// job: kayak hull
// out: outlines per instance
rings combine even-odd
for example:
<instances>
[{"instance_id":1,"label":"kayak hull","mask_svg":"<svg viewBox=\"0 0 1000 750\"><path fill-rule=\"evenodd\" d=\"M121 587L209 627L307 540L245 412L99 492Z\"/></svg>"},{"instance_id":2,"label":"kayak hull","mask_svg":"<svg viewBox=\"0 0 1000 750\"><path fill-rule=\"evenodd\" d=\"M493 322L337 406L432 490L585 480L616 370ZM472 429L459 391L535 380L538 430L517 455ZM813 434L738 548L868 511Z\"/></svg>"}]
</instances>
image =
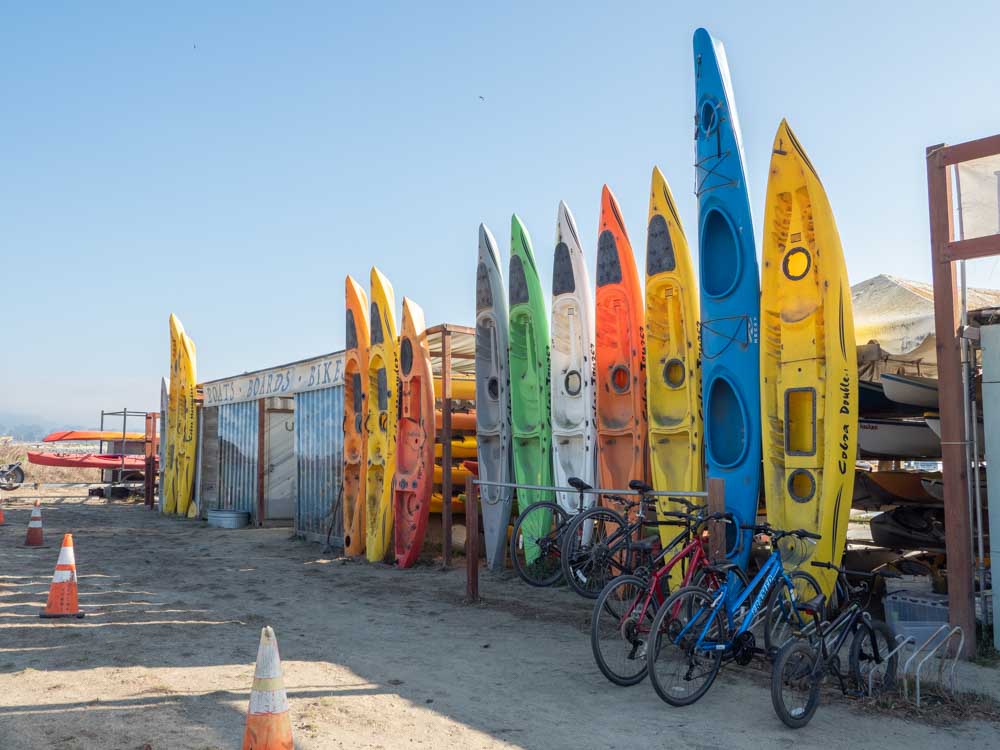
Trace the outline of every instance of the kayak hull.
<instances>
[{"instance_id":1,"label":"kayak hull","mask_svg":"<svg viewBox=\"0 0 1000 750\"><path fill-rule=\"evenodd\" d=\"M368 375L370 336L370 308L366 291L349 275L345 283L346 305L346 349L345 353L343 502L344 546L346 555L356 556L364 553L366 536L366 494L367 432L365 427L368 405Z\"/></svg>"}]
</instances>

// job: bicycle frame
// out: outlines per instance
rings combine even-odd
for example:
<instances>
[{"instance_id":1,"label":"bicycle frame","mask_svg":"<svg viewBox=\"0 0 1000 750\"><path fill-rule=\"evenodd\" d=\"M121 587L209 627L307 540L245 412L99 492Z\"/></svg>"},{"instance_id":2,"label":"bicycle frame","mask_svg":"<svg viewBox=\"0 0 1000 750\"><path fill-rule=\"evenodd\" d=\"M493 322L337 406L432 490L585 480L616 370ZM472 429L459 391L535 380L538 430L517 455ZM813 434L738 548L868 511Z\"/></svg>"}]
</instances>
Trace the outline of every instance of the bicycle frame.
<instances>
[{"instance_id":1,"label":"bicycle frame","mask_svg":"<svg viewBox=\"0 0 1000 750\"><path fill-rule=\"evenodd\" d=\"M722 651L731 650L736 639L749 630L776 583L780 580L788 587L794 598L794 585L790 577L784 570L780 552L776 547L771 555L747 587L739 596L731 597L728 594L731 583L728 579L713 595L712 603L707 607L710 615L705 622L694 645L695 650L706 651ZM720 607L725 613L729 636L725 641L716 642L705 639ZM686 635L689 628L699 620L705 607L701 607L676 636L678 640ZM734 629L736 625L734 616L752 595L754 597L750 608L743 616L738 628ZM795 615L802 625L801 615L795 609Z\"/></svg>"}]
</instances>

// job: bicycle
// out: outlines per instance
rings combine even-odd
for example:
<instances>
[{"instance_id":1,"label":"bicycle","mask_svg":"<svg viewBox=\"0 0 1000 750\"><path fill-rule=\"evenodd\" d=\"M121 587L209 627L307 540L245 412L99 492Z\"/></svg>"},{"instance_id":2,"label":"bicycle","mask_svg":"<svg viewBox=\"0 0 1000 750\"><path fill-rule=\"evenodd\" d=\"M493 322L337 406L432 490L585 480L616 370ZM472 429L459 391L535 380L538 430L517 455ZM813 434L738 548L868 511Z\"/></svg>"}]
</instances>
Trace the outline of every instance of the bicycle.
<instances>
[{"instance_id":1,"label":"bicycle","mask_svg":"<svg viewBox=\"0 0 1000 750\"><path fill-rule=\"evenodd\" d=\"M774 550L747 587L737 595L730 595L730 580L711 592L697 586L683 587L670 596L660 609L652 625L653 638L649 674L655 690L661 699L673 706L687 706L699 700L713 684L724 657L744 667L757 654L767 654L773 651L772 624L789 617L801 631L807 625L797 605L799 600L812 599L822 591L813 576L800 571L795 577L784 570L779 542L786 537L816 540L821 536L804 530L781 531L764 524L739 527L744 530L771 535ZM752 629L766 601L768 609L764 632L765 650L758 649ZM735 563L728 562L709 566L720 577L737 567ZM799 596L805 588L812 588L809 596ZM773 610L785 613L779 617Z\"/></svg>"},{"instance_id":2,"label":"bicycle","mask_svg":"<svg viewBox=\"0 0 1000 750\"><path fill-rule=\"evenodd\" d=\"M607 500L623 506L624 515L606 506L593 507L575 516L566 528L561 563L563 577L574 591L587 598L595 599L611 579L633 573L638 565L655 554L659 546L659 535L642 537L643 528L650 525L657 526L659 522L646 520L646 510L654 501L649 497L652 487L638 480L631 480L629 487L640 495L638 500L628 500L616 495L605 495Z\"/></svg>"},{"instance_id":3,"label":"bicycle","mask_svg":"<svg viewBox=\"0 0 1000 750\"><path fill-rule=\"evenodd\" d=\"M562 554L561 538L572 518L558 503L543 500L528 506L516 519L510 539L510 554L513 566L521 579L532 586L545 587L555 585L562 577L560 562ZM583 509L583 496L591 487L578 478L570 477L567 482L579 492L579 509Z\"/></svg>"},{"instance_id":4,"label":"bicycle","mask_svg":"<svg viewBox=\"0 0 1000 750\"><path fill-rule=\"evenodd\" d=\"M662 512L661 517L680 520L677 524L661 521L661 524L683 525L684 529L652 560L650 568L640 567L634 574L618 576L607 584L596 601L591 622L591 643L595 661L605 677L613 683L623 687L638 684L647 675L646 652L652 622L659 608L670 594L669 585L671 574L679 564L682 568L681 586L701 585L710 590L717 589L725 579L710 572L706 537L702 530L710 521L733 521L730 513L695 514L705 509L685 500L679 500L690 512ZM740 590L747 585L748 579L743 571L736 567L732 572L740 581ZM682 544L681 549L660 566L670 553Z\"/></svg>"},{"instance_id":5,"label":"bicycle","mask_svg":"<svg viewBox=\"0 0 1000 750\"><path fill-rule=\"evenodd\" d=\"M837 571L850 598L833 623L824 622L825 597L820 595L807 602L798 604L798 611L813 617L812 639L790 641L779 652L772 667L771 686L772 704L777 715L787 726L797 729L806 725L814 715L819 703L821 685L827 674L832 674L837 678L842 694L866 695L869 681L878 680L879 689L891 689L894 685L898 662L893 631L886 623L872 618L863 608L863 602L868 593L867 587L850 587L847 583L847 574L875 581L880 574L849 571L830 563L812 562L813 566ZM848 655L848 675L841 670L840 654L849 636L853 636ZM849 692L846 680L849 676L856 688Z\"/></svg>"}]
</instances>

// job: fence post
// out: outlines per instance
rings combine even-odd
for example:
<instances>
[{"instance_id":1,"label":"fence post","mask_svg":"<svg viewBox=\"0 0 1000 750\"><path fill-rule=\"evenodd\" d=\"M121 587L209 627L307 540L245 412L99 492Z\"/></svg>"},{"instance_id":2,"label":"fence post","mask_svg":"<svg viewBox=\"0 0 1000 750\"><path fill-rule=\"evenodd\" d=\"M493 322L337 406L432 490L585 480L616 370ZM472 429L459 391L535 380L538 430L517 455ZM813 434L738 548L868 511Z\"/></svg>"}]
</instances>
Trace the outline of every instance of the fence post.
<instances>
[{"instance_id":1,"label":"fence post","mask_svg":"<svg viewBox=\"0 0 1000 750\"><path fill-rule=\"evenodd\" d=\"M726 545L725 541L726 537L727 525L725 521L712 521L709 527L709 554L712 560L720 560L725 557ZM725 512L725 480L721 478L709 478L707 484L707 510L709 514Z\"/></svg>"},{"instance_id":2,"label":"fence post","mask_svg":"<svg viewBox=\"0 0 1000 750\"><path fill-rule=\"evenodd\" d=\"M466 480L465 499L466 542L465 550L467 571L466 598L466 603L475 603L479 601L479 582L478 578L479 564L479 487L470 475Z\"/></svg>"}]
</instances>

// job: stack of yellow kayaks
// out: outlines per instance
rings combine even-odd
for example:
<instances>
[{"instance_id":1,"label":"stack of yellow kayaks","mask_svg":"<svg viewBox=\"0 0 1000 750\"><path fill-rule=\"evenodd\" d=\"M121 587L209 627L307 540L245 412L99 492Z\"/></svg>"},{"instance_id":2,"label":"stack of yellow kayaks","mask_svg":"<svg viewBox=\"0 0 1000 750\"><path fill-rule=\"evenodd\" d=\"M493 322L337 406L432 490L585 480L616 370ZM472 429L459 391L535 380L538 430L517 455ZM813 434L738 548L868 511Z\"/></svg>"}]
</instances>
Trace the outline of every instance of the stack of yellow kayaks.
<instances>
[{"instance_id":1,"label":"stack of yellow kayaks","mask_svg":"<svg viewBox=\"0 0 1000 750\"><path fill-rule=\"evenodd\" d=\"M186 334L178 318L172 313L169 320L171 340L171 373L167 408L166 461L161 498L162 512L193 517L197 515L197 508L193 501L196 460L197 434L196 400L197 396L196 365L196 356L194 343Z\"/></svg>"},{"instance_id":2,"label":"stack of yellow kayaks","mask_svg":"<svg viewBox=\"0 0 1000 750\"><path fill-rule=\"evenodd\" d=\"M840 240L826 193L814 168L786 122L782 121L774 141L768 186L762 250L763 271L761 306L762 335L761 356L764 477L769 523L780 529L803 528L823 536L814 546L796 541L784 556L785 563L798 566L818 579L825 594L830 595L837 579L834 572L808 565L810 561L841 563L854 484L854 463L857 452L858 400L857 367L851 296Z\"/></svg>"}]
</instances>

